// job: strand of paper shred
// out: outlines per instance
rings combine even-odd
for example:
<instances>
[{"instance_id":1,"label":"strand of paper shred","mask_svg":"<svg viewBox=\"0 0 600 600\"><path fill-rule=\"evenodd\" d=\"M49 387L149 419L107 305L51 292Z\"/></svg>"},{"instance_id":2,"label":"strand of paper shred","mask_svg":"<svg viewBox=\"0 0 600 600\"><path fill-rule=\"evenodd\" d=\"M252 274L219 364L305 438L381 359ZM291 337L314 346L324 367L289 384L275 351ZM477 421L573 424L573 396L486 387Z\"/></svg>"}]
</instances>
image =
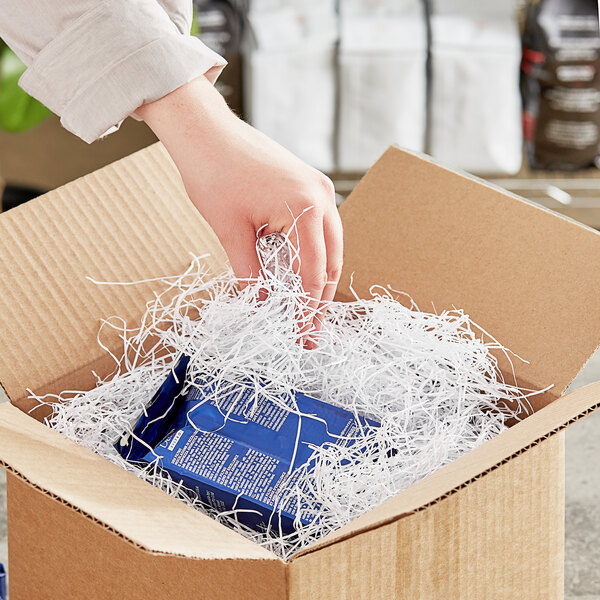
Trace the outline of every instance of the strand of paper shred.
<instances>
[{"instance_id":1,"label":"strand of paper shred","mask_svg":"<svg viewBox=\"0 0 600 600\"><path fill-rule=\"evenodd\" d=\"M194 257L185 274L154 280L162 288L147 305L140 326L130 330L118 317L105 321L102 327L118 331L123 343L122 353L114 356L116 371L106 378L98 377L94 389L36 398L42 404L54 402L49 424L61 433L213 517L285 559L505 430L507 419L521 418L530 411L528 398L538 392L521 389L503 379L493 350L510 358L510 353L459 309L433 314L400 304L393 290L375 285L369 298L329 303L320 333L309 330L314 314L309 311L297 272L300 259L291 240L279 234L258 239L263 276L248 281L241 291L230 269L216 276L207 268L207 256ZM215 396L233 385L255 383L269 399L288 410L299 411L294 400L295 390L382 423L380 428L363 428L356 443L315 447L310 463L292 487L282 492L281 505L289 493L297 497L297 505L319 506L319 520L284 537L275 524L268 532L255 532L238 522L235 510L224 514L204 505L190 492L152 464L142 468L127 463L114 451L114 442L130 431L150 399L183 353L192 357L185 386L200 376L215 379ZM301 341L306 328L317 343L316 349L307 349Z\"/></svg>"}]
</instances>

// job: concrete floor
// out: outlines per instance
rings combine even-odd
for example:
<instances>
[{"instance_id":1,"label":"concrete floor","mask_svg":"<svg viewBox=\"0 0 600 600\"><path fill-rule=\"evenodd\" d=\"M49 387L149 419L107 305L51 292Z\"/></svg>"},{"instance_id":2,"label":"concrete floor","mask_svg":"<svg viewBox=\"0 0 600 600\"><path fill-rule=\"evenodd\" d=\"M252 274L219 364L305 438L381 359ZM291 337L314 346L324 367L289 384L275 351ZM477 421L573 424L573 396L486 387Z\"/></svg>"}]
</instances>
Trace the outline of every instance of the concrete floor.
<instances>
[{"instance_id":1,"label":"concrete floor","mask_svg":"<svg viewBox=\"0 0 600 600\"><path fill-rule=\"evenodd\" d=\"M600 412L600 410L570 427L566 435L566 540L565 593L568 600L600 600ZM592 359L573 384L573 389L600 380L600 351Z\"/></svg>"},{"instance_id":2,"label":"concrete floor","mask_svg":"<svg viewBox=\"0 0 600 600\"><path fill-rule=\"evenodd\" d=\"M600 600L600 467L600 410L591 416L570 427L566 436L566 541L565 592L566 600ZM4 474L0 468L0 563L7 564L6 494ZM600 380L600 351L588 364L573 384L573 389Z\"/></svg>"}]
</instances>

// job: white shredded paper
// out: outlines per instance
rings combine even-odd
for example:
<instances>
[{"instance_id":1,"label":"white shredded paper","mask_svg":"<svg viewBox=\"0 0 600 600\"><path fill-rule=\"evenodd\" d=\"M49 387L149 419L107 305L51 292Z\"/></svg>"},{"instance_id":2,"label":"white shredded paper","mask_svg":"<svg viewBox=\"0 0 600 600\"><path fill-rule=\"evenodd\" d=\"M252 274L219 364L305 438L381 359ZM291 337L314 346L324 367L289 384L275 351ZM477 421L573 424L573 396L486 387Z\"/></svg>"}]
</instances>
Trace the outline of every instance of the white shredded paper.
<instances>
[{"instance_id":1,"label":"white shredded paper","mask_svg":"<svg viewBox=\"0 0 600 600\"><path fill-rule=\"evenodd\" d=\"M200 510L285 559L505 430L507 419L519 419L531 412L528 398L540 391L524 390L504 380L491 349L510 357L509 351L471 321L468 315L457 309L436 314L420 311L406 296L385 287L373 286L369 299L329 303L320 332L309 332L317 346L309 349L302 342L313 318L297 272L299 257L288 237L277 234L258 239L263 273L259 279L248 280L241 291L230 269L215 277L206 266L207 256L194 257L186 273L154 280L162 288L147 305L140 327L133 329L116 317L104 322L103 327L118 329L123 341L122 356L114 356L116 370L89 391L70 391L57 396L33 396L42 404L53 403L49 424L62 434ZM329 444L314 449L311 464L278 502L283 505L288 493L298 497L297 506L320 504L318 520L283 536L275 526L267 532L255 532L237 521L235 510L224 514L202 504L194 495L152 464L142 468L126 462L114 449L114 443L130 432L146 406L182 354L190 355L186 387L200 376L214 379L216 397L221 389L254 382L264 396L289 410L296 410L293 392L299 392L380 422L380 428L364 428L358 441L350 445ZM400 295L411 304L409 308L397 301Z\"/></svg>"}]
</instances>

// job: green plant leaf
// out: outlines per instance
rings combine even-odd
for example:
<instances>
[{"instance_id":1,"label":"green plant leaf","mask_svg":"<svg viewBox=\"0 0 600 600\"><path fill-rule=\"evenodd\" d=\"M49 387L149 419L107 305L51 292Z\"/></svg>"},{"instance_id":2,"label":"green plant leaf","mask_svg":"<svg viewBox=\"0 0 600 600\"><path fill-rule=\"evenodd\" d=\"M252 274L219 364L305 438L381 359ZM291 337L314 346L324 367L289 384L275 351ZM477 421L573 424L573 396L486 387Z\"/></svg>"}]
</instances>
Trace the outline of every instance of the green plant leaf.
<instances>
[{"instance_id":1,"label":"green plant leaf","mask_svg":"<svg viewBox=\"0 0 600 600\"><path fill-rule=\"evenodd\" d=\"M0 47L0 128L10 132L21 132L32 128L47 118L52 112L38 101L30 96L18 86L18 80L27 68L20 60L6 45Z\"/></svg>"},{"instance_id":2,"label":"green plant leaf","mask_svg":"<svg viewBox=\"0 0 600 600\"><path fill-rule=\"evenodd\" d=\"M198 21L197 10L195 5L193 5L193 13L190 34L192 36L198 36L200 32L200 29Z\"/></svg>"}]
</instances>

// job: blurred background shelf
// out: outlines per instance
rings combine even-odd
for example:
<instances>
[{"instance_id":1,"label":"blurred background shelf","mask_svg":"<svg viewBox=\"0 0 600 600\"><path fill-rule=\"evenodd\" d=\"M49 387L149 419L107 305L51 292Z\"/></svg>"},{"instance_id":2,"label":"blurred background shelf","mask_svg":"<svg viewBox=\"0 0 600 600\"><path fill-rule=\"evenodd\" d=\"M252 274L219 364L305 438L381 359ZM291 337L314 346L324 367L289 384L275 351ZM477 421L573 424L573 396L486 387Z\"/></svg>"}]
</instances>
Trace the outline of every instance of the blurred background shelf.
<instances>
[{"instance_id":1,"label":"blurred background shelf","mask_svg":"<svg viewBox=\"0 0 600 600\"><path fill-rule=\"evenodd\" d=\"M489 178L490 182L502 187L511 192L533 201L594 228L600 229L600 170L596 168L591 168L574 171L554 171L532 170L525 165L516 176Z\"/></svg>"},{"instance_id":2,"label":"blurred background shelf","mask_svg":"<svg viewBox=\"0 0 600 600\"><path fill-rule=\"evenodd\" d=\"M543 206L594 228L600 229L600 169L592 168L574 171L554 171L532 170L524 165L515 176L479 176L491 183ZM339 205L346 198L364 174L360 173L330 173L335 184Z\"/></svg>"},{"instance_id":3,"label":"blurred background shelf","mask_svg":"<svg viewBox=\"0 0 600 600\"><path fill-rule=\"evenodd\" d=\"M368 167L391 144L430 154L445 165L477 174L507 189L595 228L600 227L600 171L592 166L600 140L600 32L589 27L591 14L598 10L595 0L539 0L528 2L521 0L367 0L195 0L194 34L230 62L216 85L234 111L306 161L331 175L342 201ZM144 124L128 118L117 132L89 146L62 129L56 116L49 116L33 127L15 134L0 131L0 179L6 186L2 204L6 210L34 196L83 175L155 141L155 137ZM541 122L577 126L583 121L591 141L587 140L584 155L566 138L549 147L547 136L540 142L543 158L558 154L555 162L592 167L568 172L529 170L528 160L540 158L532 149L537 118L535 98L541 80L553 92L585 91L585 96L561 98L557 118L556 93L540 113ZM563 66L580 68L567 74L593 73L591 81L561 81L556 73ZM552 10L553 19L541 18L540 10ZM0 101L2 97L2 66L0 62ZM522 110L521 91L526 99L526 111ZM37 106L32 123L41 119ZM565 157L561 159L559 149L564 141ZM16 87L15 76L8 82Z\"/></svg>"}]
</instances>

